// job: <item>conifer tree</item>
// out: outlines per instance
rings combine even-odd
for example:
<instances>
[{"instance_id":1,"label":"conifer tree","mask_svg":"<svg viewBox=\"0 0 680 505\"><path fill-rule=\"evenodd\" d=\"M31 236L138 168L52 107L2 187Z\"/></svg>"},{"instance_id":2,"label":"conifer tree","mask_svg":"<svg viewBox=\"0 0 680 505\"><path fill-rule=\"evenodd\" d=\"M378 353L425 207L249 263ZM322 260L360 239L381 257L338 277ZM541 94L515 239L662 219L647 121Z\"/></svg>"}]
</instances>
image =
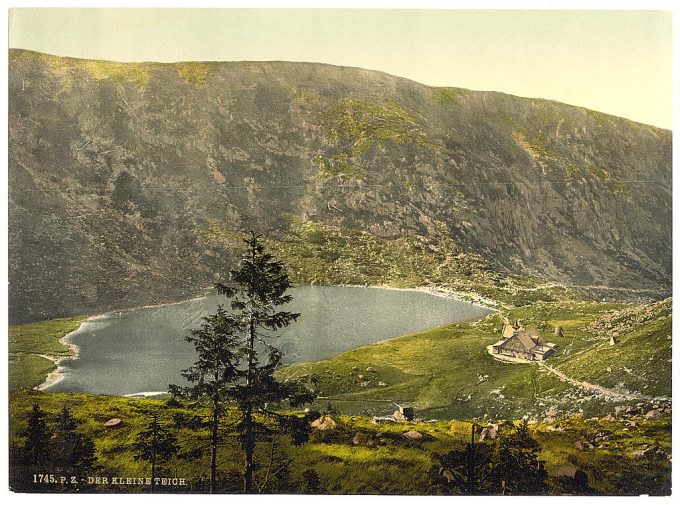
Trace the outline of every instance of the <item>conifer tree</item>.
<instances>
[{"instance_id":1,"label":"conifer tree","mask_svg":"<svg viewBox=\"0 0 680 505\"><path fill-rule=\"evenodd\" d=\"M81 478L85 473L94 466L96 460L95 453L95 449L92 440L76 431L78 424L71 414L66 405L64 405L58 419L53 440L53 458L54 464L59 470L73 474Z\"/></svg>"},{"instance_id":2,"label":"conifer tree","mask_svg":"<svg viewBox=\"0 0 680 505\"><path fill-rule=\"evenodd\" d=\"M216 491L217 471L217 453L219 441L219 425L225 402L232 398L235 383L245 375L239 368L239 359L237 354L240 342L238 334L241 325L220 305L216 313L203 318L204 322L199 329L193 330L186 340L194 345L197 355L197 361L189 368L182 372L182 376L193 385L180 387L176 385L170 385L170 391L173 395L191 399L199 402L204 401L209 404L211 415L210 425L211 437L210 445L211 451L210 478L209 490L211 494Z\"/></svg>"},{"instance_id":3,"label":"conifer tree","mask_svg":"<svg viewBox=\"0 0 680 505\"><path fill-rule=\"evenodd\" d=\"M276 331L289 325L301 315L278 309L292 300L292 296L286 292L292 286L283 264L277 261L266 251L258 235L251 231L250 237L245 240L246 250L238 269L230 271L231 285L220 283L216 285L218 292L229 298L233 319L239 323L235 327L240 337L240 353L244 379L233 387L233 398L242 416L238 429L244 454L244 493L252 493L255 489L253 478L255 466L253 461L258 435L270 431L262 422L255 419L255 413L279 420L283 417L267 408L271 405L285 401L295 406L311 401L314 397L304 385L296 381L281 382L274 377L274 373L281 364L282 352L270 343Z\"/></svg>"},{"instance_id":4,"label":"conifer tree","mask_svg":"<svg viewBox=\"0 0 680 505\"><path fill-rule=\"evenodd\" d=\"M176 436L158 422L158 414L154 413L152 419L143 431L138 434L133 447L136 452L135 459L145 461L151 463L151 492L154 492L158 465L170 459L178 452L179 448Z\"/></svg>"},{"instance_id":5,"label":"conifer tree","mask_svg":"<svg viewBox=\"0 0 680 505\"><path fill-rule=\"evenodd\" d=\"M28 419L27 428L24 433L26 440L22 448L23 458L26 464L32 467L37 467L39 466L48 467L50 459L50 433L48 429L45 413L39 407L38 403L35 402L29 415Z\"/></svg>"}]
</instances>

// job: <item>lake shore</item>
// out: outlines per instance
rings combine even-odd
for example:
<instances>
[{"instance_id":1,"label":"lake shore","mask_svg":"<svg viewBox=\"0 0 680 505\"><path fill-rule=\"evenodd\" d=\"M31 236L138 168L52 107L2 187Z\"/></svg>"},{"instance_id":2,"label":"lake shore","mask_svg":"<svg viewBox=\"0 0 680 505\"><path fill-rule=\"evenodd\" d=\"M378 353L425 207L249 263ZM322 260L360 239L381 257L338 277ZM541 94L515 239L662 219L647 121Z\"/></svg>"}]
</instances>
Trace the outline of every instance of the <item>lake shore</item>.
<instances>
[{"instance_id":1,"label":"lake shore","mask_svg":"<svg viewBox=\"0 0 680 505\"><path fill-rule=\"evenodd\" d=\"M402 288L385 285L364 285L340 284L336 286L343 287L370 288L403 291L418 292L452 300L469 303L473 305L496 311L502 308L502 304L491 299L473 293L456 291L448 288L433 286L422 286Z\"/></svg>"},{"instance_id":2,"label":"lake shore","mask_svg":"<svg viewBox=\"0 0 680 505\"><path fill-rule=\"evenodd\" d=\"M80 348L74 343L70 341L71 337L75 334L83 330L88 323L103 316L91 316L81 322L78 328L60 338L59 342L70 350L70 354L65 356L53 356L40 354L40 356L51 361L55 364L56 368L49 372L44 382L34 388L36 390L43 391L57 384L64 378L63 369L63 363L67 361L79 359L80 355Z\"/></svg>"}]
</instances>

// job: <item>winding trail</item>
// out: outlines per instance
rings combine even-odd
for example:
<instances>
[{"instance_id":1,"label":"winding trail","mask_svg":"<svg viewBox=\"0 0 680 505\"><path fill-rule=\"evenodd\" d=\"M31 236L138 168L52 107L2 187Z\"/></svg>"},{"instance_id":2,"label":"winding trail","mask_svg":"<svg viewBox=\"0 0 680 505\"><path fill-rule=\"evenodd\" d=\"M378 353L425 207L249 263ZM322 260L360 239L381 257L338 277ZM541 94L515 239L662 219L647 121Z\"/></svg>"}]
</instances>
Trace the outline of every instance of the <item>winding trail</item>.
<instances>
[{"instance_id":1,"label":"winding trail","mask_svg":"<svg viewBox=\"0 0 680 505\"><path fill-rule=\"evenodd\" d=\"M558 377L561 380L581 388L599 393L609 397L615 400L637 400L654 401L655 398L637 393L623 393L594 384L579 380L569 377L562 372L549 366L543 362L538 362L539 366Z\"/></svg>"}]
</instances>

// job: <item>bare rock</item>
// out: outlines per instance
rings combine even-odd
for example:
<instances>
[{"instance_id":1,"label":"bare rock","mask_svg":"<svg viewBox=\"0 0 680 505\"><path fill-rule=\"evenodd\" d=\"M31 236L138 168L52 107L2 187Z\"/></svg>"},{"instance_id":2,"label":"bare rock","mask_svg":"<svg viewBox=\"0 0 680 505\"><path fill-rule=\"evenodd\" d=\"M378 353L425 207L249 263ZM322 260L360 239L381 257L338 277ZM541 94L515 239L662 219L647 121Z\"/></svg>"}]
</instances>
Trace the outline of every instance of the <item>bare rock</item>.
<instances>
[{"instance_id":1,"label":"bare rock","mask_svg":"<svg viewBox=\"0 0 680 505\"><path fill-rule=\"evenodd\" d=\"M416 441L422 440L423 436L420 432L413 430L412 430L402 433L402 436L411 440L418 440Z\"/></svg>"},{"instance_id":2,"label":"bare rock","mask_svg":"<svg viewBox=\"0 0 680 505\"><path fill-rule=\"evenodd\" d=\"M482 429L479 440L482 441L486 439L494 439L498 438L498 425L489 423L487 426Z\"/></svg>"},{"instance_id":3,"label":"bare rock","mask_svg":"<svg viewBox=\"0 0 680 505\"><path fill-rule=\"evenodd\" d=\"M112 418L104 423L104 427L109 428L115 428L119 427L123 424L121 419L117 418Z\"/></svg>"},{"instance_id":4,"label":"bare rock","mask_svg":"<svg viewBox=\"0 0 680 505\"><path fill-rule=\"evenodd\" d=\"M322 430L323 431L336 429L337 425L336 421L329 416L322 416L311 423L311 426L316 429Z\"/></svg>"},{"instance_id":5,"label":"bare rock","mask_svg":"<svg viewBox=\"0 0 680 505\"><path fill-rule=\"evenodd\" d=\"M567 465L564 465L559 467L557 474L557 477L560 478L568 479L580 485L587 485L588 479L587 474L583 471L575 467Z\"/></svg>"},{"instance_id":6,"label":"bare rock","mask_svg":"<svg viewBox=\"0 0 680 505\"><path fill-rule=\"evenodd\" d=\"M374 442L373 437L369 434L361 432L357 432L353 437L352 442L354 445L358 445L373 446Z\"/></svg>"},{"instance_id":7,"label":"bare rock","mask_svg":"<svg viewBox=\"0 0 680 505\"><path fill-rule=\"evenodd\" d=\"M658 419L662 417L662 413L657 409L652 409L645 414L645 418L649 420L654 420Z\"/></svg>"}]
</instances>

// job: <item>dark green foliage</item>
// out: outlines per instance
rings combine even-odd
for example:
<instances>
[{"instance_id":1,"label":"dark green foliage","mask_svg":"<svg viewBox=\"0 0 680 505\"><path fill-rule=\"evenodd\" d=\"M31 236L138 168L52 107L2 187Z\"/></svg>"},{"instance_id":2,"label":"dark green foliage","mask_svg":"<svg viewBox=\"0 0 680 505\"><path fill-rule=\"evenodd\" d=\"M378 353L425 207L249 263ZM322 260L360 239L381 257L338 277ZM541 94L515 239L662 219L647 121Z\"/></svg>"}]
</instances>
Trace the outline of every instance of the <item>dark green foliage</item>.
<instances>
[{"instance_id":1,"label":"dark green foliage","mask_svg":"<svg viewBox=\"0 0 680 505\"><path fill-rule=\"evenodd\" d=\"M484 495L539 495L548 493L547 474L542 461L538 459L541 449L540 445L529 436L528 426L525 419L518 428L516 433L506 435L496 442L476 442L474 424L471 431L471 439L464 449L452 451L444 455L433 454L435 464L430 472L436 492L447 494Z\"/></svg>"},{"instance_id":2,"label":"dark green foliage","mask_svg":"<svg viewBox=\"0 0 680 505\"><path fill-rule=\"evenodd\" d=\"M206 400L210 403L212 418L209 424L211 431L211 493L217 490L217 451L220 439L220 418L224 411L224 405L229 402L237 406L242 418L235 426L245 455L243 492L249 493L255 490L253 478L256 466L253 460L258 439L263 436L275 437L274 429L263 419L255 419L256 414L274 421L279 428L289 432L295 445L303 444L309 437L308 420L273 412L270 407L284 402L295 407L311 401L314 397L303 382L292 380L280 381L273 374L281 365L282 352L271 343L276 331L289 325L298 318L299 314L278 310L279 306L289 303L293 298L285 292L291 285L282 263L276 261L266 252L259 236L253 233L245 240L247 247L239 268L230 272L231 284L217 283L216 289L230 300L230 313L220 305L216 313L204 318L204 324L185 339L194 345L198 358L194 365L181 374L193 385L185 387L171 386L170 391L174 395L199 401ZM175 418L176 422L186 426L187 418Z\"/></svg>"},{"instance_id":3,"label":"dark green foliage","mask_svg":"<svg viewBox=\"0 0 680 505\"><path fill-rule=\"evenodd\" d=\"M546 481L548 476L543 463L539 458L541 447L529 434L527 422L525 418L517 429L517 433L503 437L499 441L492 463L490 478L496 487L496 493L506 495L537 495L546 494L548 490Z\"/></svg>"},{"instance_id":4,"label":"dark green foliage","mask_svg":"<svg viewBox=\"0 0 680 505\"><path fill-rule=\"evenodd\" d=\"M47 415L35 402L28 416L26 429L20 433L26 439L21 447L15 444L10 444L10 457L11 463L10 481L12 489L23 491L82 491L88 488L85 478L96 465L95 446L90 437L78 431L79 424L65 404L62 408L52 430L47 423ZM50 476L48 480L43 481L37 480L37 475Z\"/></svg>"},{"instance_id":5,"label":"dark green foliage","mask_svg":"<svg viewBox=\"0 0 680 505\"><path fill-rule=\"evenodd\" d=\"M179 447L176 436L164 426L158 422L158 415L154 413L153 418L145 428L137 434L133 449L136 454L135 459L151 463L151 491L153 492L155 488L155 479L158 475L157 471L160 464L169 460L178 453Z\"/></svg>"},{"instance_id":6,"label":"dark green foliage","mask_svg":"<svg viewBox=\"0 0 680 505\"><path fill-rule=\"evenodd\" d=\"M445 494L460 494L469 495L492 494L493 484L490 480L492 467L493 447L488 443L476 443L475 439L476 433L476 427L473 423L471 430L471 437L470 442L466 444L464 449L452 451L444 455L434 454L433 459L435 464L431 472L436 489Z\"/></svg>"},{"instance_id":7,"label":"dark green foliage","mask_svg":"<svg viewBox=\"0 0 680 505\"><path fill-rule=\"evenodd\" d=\"M312 469L307 469L303 474L302 493L307 494L322 494L324 491L324 489L319 476L317 472Z\"/></svg>"},{"instance_id":8,"label":"dark green foliage","mask_svg":"<svg viewBox=\"0 0 680 505\"><path fill-rule=\"evenodd\" d=\"M22 451L23 461L30 466L35 467L48 464L50 457L50 441L51 435L47 425L45 413L39 407L35 402L28 418L27 428L24 434L26 438Z\"/></svg>"},{"instance_id":9,"label":"dark green foliage","mask_svg":"<svg viewBox=\"0 0 680 505\"><path fill-rule=\"evenodd\" d=\"M66 405L64 405L56 425L54 434L52 454L54 467L59 471L66 472L77 476L78 480L87 475L88 471L92 469L96 461L94 443L90 438L82 434L77 431L78 423L72 415Z\"/></svg>"},{"instance_id":10,"label":"dark green foliage","mask_svg":"<svg viewBox=\"0 0 680 505\"><path fill-rule=\"evenodd\" d=\"M237 428L245 455L244 492L249 493L255 490L253 479L255 465L253 461L258 435L269 431L264 424L253 419L255 411L272 416L283 426L291 427L291 420L269 411L268 406L285 401L294 407L310 401L314 398L304 384L294 380L282 381L275 379L274 372L280 367L282 355L279 349L269 343L273 337L272 333L294 322L301 314L278 310L279 306L289 303L293 298L285 292L292 286L283 264L275 260L265 249L259 236L252 231L250 237L245 240L247 247L239 268L230 272L232 284L217 283L217 290L231 300L232 315L234 322L233 329L241 338L238 356L243 360L239 363L245 380L234 385L231 394L243 417ZM302 441L299 430L292 430L294 440Z\"/></svg>"},{"instance_id":11,"label":"dark green foliage","mask_svg":"<svg viewBox=\"0 0 680 505\"><path fill-rule=\"evenodd\" d=\"M211 432L210 445L211 454L210 475L210 492L216 492L217 468L217 454L219 439L219 425L224 403L233 398L235 382L243 377L243 371L239 369L239 346L238 331L241 324L220 306L215 314L207 316L199 329L193 330L186 340L194 345L198 357L194 365L182 372L183 377L193 385L182 387L170 384L169 390L171 394L199 401L208 401L211 409L211 419L209 423ZM201 429L204 425L202 419L191 419L195 429ZM178 424L185 424L187 419L175 419Z\"/></svg>"}]
</instances>

